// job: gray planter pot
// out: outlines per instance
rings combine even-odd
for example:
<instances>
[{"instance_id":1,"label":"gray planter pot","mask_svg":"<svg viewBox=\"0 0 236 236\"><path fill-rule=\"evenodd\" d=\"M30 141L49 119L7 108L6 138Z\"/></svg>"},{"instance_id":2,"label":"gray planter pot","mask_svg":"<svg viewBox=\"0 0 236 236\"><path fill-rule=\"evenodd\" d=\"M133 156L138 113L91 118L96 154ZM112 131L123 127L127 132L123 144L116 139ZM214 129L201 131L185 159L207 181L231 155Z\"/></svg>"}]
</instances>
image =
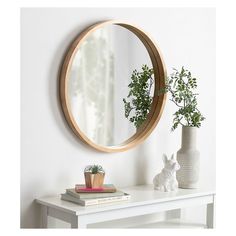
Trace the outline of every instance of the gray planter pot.
<instances>
[{"instance_id":1,"label":"gray planter pot","mask_svg":"<svg viewBox=\"0 0 236 236\"><path fill-rule=\"evenodd\" d=\"M177 160L180 165L180 169L176 174L177 179L179 187L180 188L185 188L189 189L198 187L199 174L200 158L200 153L196 148L196 141L197 129L199 128L194 127L190 127L182 126L182 142L180 150L177 153Z\"/></svg>"}]
</instances>

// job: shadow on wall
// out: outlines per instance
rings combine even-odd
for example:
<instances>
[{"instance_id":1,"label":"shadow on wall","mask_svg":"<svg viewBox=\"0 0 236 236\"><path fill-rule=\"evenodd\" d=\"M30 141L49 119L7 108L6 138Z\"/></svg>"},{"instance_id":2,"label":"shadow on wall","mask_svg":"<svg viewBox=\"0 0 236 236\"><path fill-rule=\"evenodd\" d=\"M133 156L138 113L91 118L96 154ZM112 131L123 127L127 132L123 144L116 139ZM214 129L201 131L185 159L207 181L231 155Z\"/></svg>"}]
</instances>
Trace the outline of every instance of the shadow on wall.
<instances>
[{"instance_id":1,"label":"shadow on wall","mask_svg":"<svg viewBox=\"0 0 236 236\"><path fill-rule=\"evenodd\" d=\"M38 180L34 182L29 184L28 187L28 191L21 192L21 211L20 222L21 228L39 228L40 226L40 207L35 201L35 200L37 193L35 193L32 197L31 189L35 189L39 190L43 187ZM24 199L24 205L22 200L22 199Z\"/></svg>"},{"instance_id":2,"label":"shadow on wall","mask_svg":"<svg viewBox=\"0 0 236 236\"><path fill-rule=\"evenodd\" d=\"M21 215L20 220L21 228L39 228L40 226L40 207L34 200L26 207L25 207L24 211L21 211Z\"/></svg>"}]
</instances>

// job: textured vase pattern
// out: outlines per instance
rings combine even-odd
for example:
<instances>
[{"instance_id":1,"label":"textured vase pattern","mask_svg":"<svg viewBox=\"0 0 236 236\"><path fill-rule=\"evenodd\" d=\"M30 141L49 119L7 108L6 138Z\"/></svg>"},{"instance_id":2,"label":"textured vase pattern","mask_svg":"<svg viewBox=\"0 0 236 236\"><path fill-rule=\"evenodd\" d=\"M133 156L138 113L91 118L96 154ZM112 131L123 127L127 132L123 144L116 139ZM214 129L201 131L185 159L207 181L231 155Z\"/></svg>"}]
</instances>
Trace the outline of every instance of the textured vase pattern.
<instances>
[{"instance_id":1,"label":"textured vase pattern","mask_svg":"<svg viewBox=\"0 0 236 236\"><path fill-rule=\"evenodd\" d=\"M177 160L180 165L180 169L176 174L177 180L180 188L197 188L198 184L199 176L200 154L198 150L196 148L196 136L197 128L195 127L187 127L183 126L182 129L182 143L181 148L177 153Z\"/></svg>"}]
</instances>

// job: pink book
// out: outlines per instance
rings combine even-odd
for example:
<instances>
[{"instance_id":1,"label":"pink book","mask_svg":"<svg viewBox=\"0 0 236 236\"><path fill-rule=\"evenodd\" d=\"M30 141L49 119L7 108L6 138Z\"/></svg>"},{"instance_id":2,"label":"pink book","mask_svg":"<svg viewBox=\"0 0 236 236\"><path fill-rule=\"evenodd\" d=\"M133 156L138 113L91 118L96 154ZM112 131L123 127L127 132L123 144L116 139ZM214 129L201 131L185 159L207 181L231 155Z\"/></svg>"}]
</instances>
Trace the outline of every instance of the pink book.
<instances>
[{"instance_id":1,"label":"pink book","mask_svg":"<svg viewBox=\"0 0 236 236\"><path fill-rule=\"evenodd\" d=\"M109 193L116 192L116 189L114 185L110 184L104 184L102 188L88 188L83 184L76 184L75 187L75 191L79 193L85 192L89 193L87 192L101 192L105 193L105 192Z\"/></svg>"}]
</instances>

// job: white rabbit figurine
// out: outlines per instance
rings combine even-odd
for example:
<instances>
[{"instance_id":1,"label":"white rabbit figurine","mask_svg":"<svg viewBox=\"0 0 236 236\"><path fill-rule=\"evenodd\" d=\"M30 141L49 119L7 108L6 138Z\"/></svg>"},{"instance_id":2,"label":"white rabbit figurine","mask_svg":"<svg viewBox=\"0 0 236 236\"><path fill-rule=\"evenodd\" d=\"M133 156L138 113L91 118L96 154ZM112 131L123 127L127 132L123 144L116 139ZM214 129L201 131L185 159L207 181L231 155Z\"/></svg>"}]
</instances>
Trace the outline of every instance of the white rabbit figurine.
<instances>
[{"instance_id":1,"label":"white rabbit figurine","mask_svg":"<svg viewBox=\"0 0 236 236\"><path fill-rule=\"evenodd\" d=\"M172 154L171 158L169 161L166 154L163 154L163 157L164 167L161 172L155 176L153 180L154 187L157 191L158 190L166 192L173 191L177 190L178 186L178 183L176 179L176 171L180 169L180 166L177 161L174 157L174 154Z\"/></svg>"}]
</instances>

